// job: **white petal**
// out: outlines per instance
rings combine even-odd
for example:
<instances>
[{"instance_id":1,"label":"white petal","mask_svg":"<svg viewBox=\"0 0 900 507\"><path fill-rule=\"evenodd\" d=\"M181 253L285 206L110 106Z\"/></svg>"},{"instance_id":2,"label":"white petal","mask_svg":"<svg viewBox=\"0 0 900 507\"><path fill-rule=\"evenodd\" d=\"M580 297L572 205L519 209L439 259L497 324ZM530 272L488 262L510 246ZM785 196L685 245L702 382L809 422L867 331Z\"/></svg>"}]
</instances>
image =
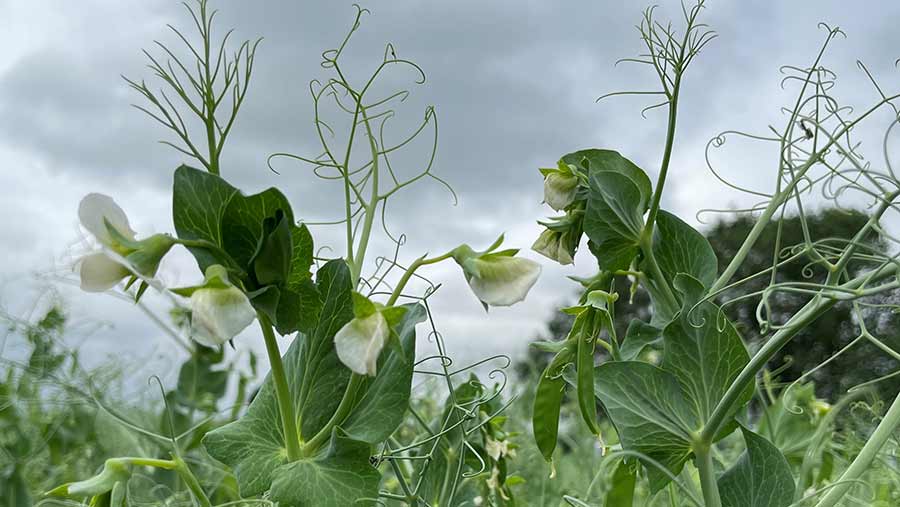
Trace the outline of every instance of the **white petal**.
<instances>
[{"instance_id":1,"label":"white petal","mask_svg":"<svg viewBox=\"0 0 900 507\"><path fill-rule=\"evenodd\" d=\"M192 310L191 324L192 338L202 345L214 347L223 343L233 338L251 324L256 317L256 313L245 294L239 289L235 287L226 288L204 288L196 290L191 296Z\"/></svg>"},{"instance_id":2,"label":"white petal","mask_svg":"<svg viewBox=\"0 0 900 507\"><path fill-rule=\"evenodd\" d=\"M528 259L513 257L496 257L488 259L477 259L479 275L470 278L469 285L478 298L483 302L491 306L510 306L523 300L540 275L541 267L538 263Z\"/></svg>"},{"instance_id":3,"label":"white petal","mask_svg":"<svg viewBox=\"0 0 900 507\"><path fill-rule=\"evenodd\" d=\"M375 376L377 372L377 360L389 336L389 329L386 321L380 312L376 312L366 318L355 318L343 326L335 336L335 346L337 354L342 363L357 374Z\"/></svg>"},{"instance_id":4,"label":"white petal","mask_svg":"<svg viewBox=\"0 0 900 507\"><path fill-rule=\"evenodd\" d=\"M81 289L90 292L103 292L113 287L123 279L131 274L129 270L124 266L103 253L98 253L84 256L79 263L79 270L81 282Z\"/></svg>"},{"instance_id":5,"label":"white petal","mask_svg":"<svg viewBox=\"0 0 900 507\"><path fill-rule=\"evenodd\" d=\"M92 193L85 196L80 202L78 212L80 221L83 227L96 237L101 244L108 246L112 241L103 219L110 223L119 233L129 239L134 239L135 233L131 228L127 217L124 212L111 197L97 193Z\"/></svg>"},{"instance_id":6,"label":"white petal","mask_svg":"<svg viewBox=\"0 0 900 507\"><path fill-rule=\"evenodd\" d=\"M544 184L544 201L555 210L559 211L563 209L573 202L576 196L578 188L578 177L568 174L562 174L558 172L553 172L546 177Z\"/></svg>"}]
</instances>

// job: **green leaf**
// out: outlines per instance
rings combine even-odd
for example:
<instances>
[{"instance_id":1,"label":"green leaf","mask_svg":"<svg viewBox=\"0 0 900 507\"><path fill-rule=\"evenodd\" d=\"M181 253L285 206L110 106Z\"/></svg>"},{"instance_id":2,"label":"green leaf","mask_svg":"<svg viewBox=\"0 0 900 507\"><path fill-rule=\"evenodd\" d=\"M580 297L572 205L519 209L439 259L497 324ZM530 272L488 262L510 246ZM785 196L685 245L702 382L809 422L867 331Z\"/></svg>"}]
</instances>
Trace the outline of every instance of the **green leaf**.
<instances>
[{"instance_id":1,"label":"green leaf","mask_svg":"<svg viewBox=\"0 0 900 507\"><path fill-rule=\"evenodd\" d=\"M674 282L674 277L680 273L689 274L707 288L713 284L717 276L718 261L710 244L704 236L689 225L673 214L660 210L657 216L653 241L653 251L660 268L670 285Z\"/></svg>"},{"instance_id":2,"label":"green leaf","mask_svg":"<svg viewBox=\"0 0 900 507\"><path fill-rule=\"evenodd\" d=\"M395 350L381 356L378 366L378 374L367 386L363 396L355 406L351 414L342 426L347 435L354 439L374 444L385 440L392 434L404 419L409 401L415 358L415 326L426 319L425 309L421 305L412 304L399 307L407 309L401 321L392 327L392 333L396 333L400 340L402 355Z\"/></svg>"},{"instance_id":3,"label":"green leaf","mask_svg":"<svg viewBox=\"0 0 900 507\"><path fill-rule=\"evenodd\" d=\"M622 461L617 466L612 478L612 487L607 493L604 502L604 507L630 507L633 505L635 484L636 480L636 465L633 461L629 462Z\"/></svg>"},{"instance_id":4,"label":"green leaf","mask_svg":"<svg viewBox=\"0 0 900 507\"><path fill-rule=\"evenodd\" d=\"M200 240L207 241L220 248L224 246L221 225L222 219L231 199L240 192L218 176L182 164L175 172L173 186L173 217L175 229L179 238L189 240ZM202 272L209 266L217 263L225 263L211 249L196 247L189 248L197 261Z\"/></svg>"},{"instance_id":5,"label":"green leaf","mask_svg":"<svg viewBox=\"0 0 900 507\"><path fill-rule=\"evenodd\" d=\"M790 466L776 446L763 437L741 427L746 445L746 450L737 463L719 478L718 485L723 507L786 507L792 504L795 491L795 485Z\"/></svg>"},{"instance_id":6,"label":"green leaf","mask_svg":"<svg viewBox=\"0 0 900 507\"><path fill-rule=\"evenodd\" d=\"M282 285L287 281L291 267L292 255L291 225L284 213L279 208L273 217L267 217L263 224L263 236L260 242L259 247L253 258L253 270L258 284L262 286L269 285Z\"/></svg>"},{"instance_id":7,"label":"green leaf","mask_svg":"<svg viewBox=\"0 0 900 507\"><path fill-rule=\"evenodd\" d=\"M289 287L293 288L304 281L311 278L310 269L313 263L314 257L314 242L311 234L305 224L298 226L293 226L291 233L293 245L290 274L287 284Z\"/></svg>"},{"instance_id":8,"label":"green leaf","mask_svg":"<svg viewBox=\"0 0 900 507\"><path fill-rule=\"evenodd\" d=\"M699 420L706 421L733 381L749 361L749 355L736 329L717 306L708 302L696 303L705 291L700 282L691 276L681 273L675 277L675 287L685 298L684 307L678 317L663 330L664 356L662 368L674 374L680 383L686 399L696 409ZM735 411L752 398L753 384L743 391L738 403L733 406Z\"/></svg>"},{"instance_id":9,"label":"green leaf","mask_svg":"<svg viewBox=\"0 0 900 507\"><path fill-rule=\"evenodd\" d=\"M275 217L279 209L282 213L290 233L294 220L290 204L285 196L278 189L270 188L262 192L248 196L238 193L232 197L221 219L221 227L225 249L235 260L242 267L249 270L251 262L258 251L266 233L263 222L268 218Z\"/></svg>"},{"instance_id":10,"label":"green leaf","mask_svg":"<svg viewBox=\"0 0 900 507\"><path fill-rule=\"evenodd\" d=\"M589 182L588 200L583 225L585 232L593 244L592 251L597 257L601 269L611 271L628 268L638 252L640 235L644 224L643 216L647 209L652 193L650 180L642 170L615 151L590 149L576 152L563 156L562 161L574 165L588 174Z\"/></svg>"},{"instance_id":11,"label":"green leaf","mask_svg":"<svg viewBox=\"0 0 900 507\"><path fill-rule=\"evenodd\" d=\"M312 459L304 459L279 467L275 472L270 495L270 499L282 505L294 507L342 507L365 504L364 499L375 500L378 496L378 486L382 475L369 462L370 448L368 444L351 439L343 435L336 429L332 436L330 445L325 455Z\"/></svg>"},{"instance_id":12,"label":"green leaf","mask_svg":"<svg viewBox=\"0 0 900 507\"><path fill-rule=\"evenodd\" d=\"M620 355L622 360L636 360L646 347L651 346L658 342L661 337L661 330L638 319L633 319L629 324L627 329L625 338L620 349Z\"/></svg>"},{"instance_id":13,"label":"green leaf","mask_svg":"<svg viewBox=\"0 0 900 507\"><path fill-rule=\"evenodd\" d=\"M334 412L341 398L350 373L338 360L333 348L333 337L337 330L352 318L351 288L349 271L342 259L327 262L317 273L317 288L324 302L318 323L309 335L299 334L283 357L285 372L296 412L301 422L301 436L308 440L321 428ZM268 377L244 416L234 422L207 433L202 442L211 456L231 467L236 477L241 494L246 497L258 495L269 489L275 469L286 463L286 452L280 422L279 410L272 379Z\"/></svg>"},{"instance_id":14,"label":"green leaf","mask_svg":"<svg viewBox=\"0 0 900 507\"><path fill-rule=\"evenodd\" d=\"M565 390L565 381L562 375L563 369L572 362L575 352L572 346L567 346L558 353L542 373L536 391L533 408L532 423L534 438L539 449L546 460L551 460L557 443L560 408Z\"/></svg>"},{"instance_id":15,"label":"green leaf","mask_svg":"<svg viewBox=\"0 0 900 507\"><path fill-rule=\"evenodd\" d=\"M651 364L635 361L605 362L595 369L595 391L615 426L623 448L641 453L662 464L673 474L677 475L691 455L691 433L701 426L695 412L684 396L682 388L674 375ZM669 482L669 477L651 463L645 463L652 492L658 491Z\"/></svg>"},{"instance_id":16,"label":"green leaf","mask_svg":"<svg viewBox=\"0 0 900 507\"><path fill-rule=\"evenodd\" d=\"M275 322L276 329L280 334L285 335L298 331L308 333L312 331L318 321L322 306L322 301L315 284L309 279L305 279L298 282L289 288L285 287L280 290L280 298L278 299Z\"/></svg>"}]
</instances>

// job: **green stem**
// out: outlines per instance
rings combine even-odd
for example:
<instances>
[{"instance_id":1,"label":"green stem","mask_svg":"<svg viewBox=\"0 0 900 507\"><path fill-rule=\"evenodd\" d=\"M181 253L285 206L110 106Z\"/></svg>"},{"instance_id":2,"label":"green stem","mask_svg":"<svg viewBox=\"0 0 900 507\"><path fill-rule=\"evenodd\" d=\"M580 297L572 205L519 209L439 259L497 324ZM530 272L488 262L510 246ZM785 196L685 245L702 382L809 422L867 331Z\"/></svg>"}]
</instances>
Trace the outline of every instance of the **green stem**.
<instances>
[{"instance_id":1,"label":"green stem","mask_svg":"<svg viewBox=\"0 0 900 507\"><path fill-rule=\"evenodd\" d=\"M113 458L119 461L125 463L138 466L145 466L167 470L173 470L177 468L177 464L171 460L167 460L151 458L135 457L125 457L121 458Z\"/></svg>"},{"instance_id":2,"label":"green stem","mask_svg":"<svg viewBox=\"0 0 900 507\"><path fill-rule=\"evenodd\" d=\"M351 411L356 394L359 387L365 378L365 376L354 373L352 373L342 398L337 408L332 416L329 420L312 439L308 440L303 446L301 454L304 456L310 456L316 452L331 436L333 428L344 422L344 421Z\"/></svg>"},{"instance_id":3,"label":"green stem","mask_svg":"<svg viewBox=\"0 0 900 507\"><path fill-rule=\"evenodd\" d=\"M695 461L699 474L705 507L720 507L722 505L717 485L713 463L709 445L702 443L694 446Z\"/></svg>"},{"instance_id":4,"label":"green stem","mask_svg":"<svg viewBox=\"0 0 900 507\"><path fill-rule=\"evenodd\" d=\"M271 367L271 374L274 385L280 413L288 461L294 461L300 458L301 453L297 423L292 400L281 356L271 323L265 314L258 312L258 317L263 334L267 352Z\"/></svg>"},{"instance_id":5,"label":"green stem","mask_svg":"<svg viewBox=\"0 0 900 507\"><path fill-rule=\"evenodd\" d=\"M887 412L857 456L851 464L844 472L836 483L819 502L816 507L834 507L861 476L868 470L882 448L900 425L900 394L895 399Z\"/></svg>"},{"instance_id":6,"label":"green stem","mask_svg":"<svg viewBox=\"0 0 900 507\"><path fill-rule=\"evenodd\" d=\"M670 100L666 141L659 175L658 176L656 188L653 197L643 235L647 237L651 236L656 217L658 213L662 194L667 175L673 149L676 126L678 101L681 79L681 74L677 73L675 78Z\"/></svg>"},{"instance_id":7,"label":"green stem","mask_svg":"<svg viewBox=\"0 0 900 507\"><path fill-rule=\"evenodd\" d=\"M424 256L417 259L408 267L395 287L386 304L386 306L390 306L394 305L405 287L417 269L422 266L427 265L434 264L452 257L453 255L453 250L442 255L432 258L425 258Z\"/></svg>"},{"instance_id":8,"label":"green stem","mask_svg":"<svg viewBox=\"0 0 900 507\"><path fill-rule=\"evenodd\" d=\"M173 459L176 471L197 500L201 507L212 507L212 504L209 498L204 491L199 481L189 468L186 462L179 456L175 455Z\"/></svg>"}]
</instances>

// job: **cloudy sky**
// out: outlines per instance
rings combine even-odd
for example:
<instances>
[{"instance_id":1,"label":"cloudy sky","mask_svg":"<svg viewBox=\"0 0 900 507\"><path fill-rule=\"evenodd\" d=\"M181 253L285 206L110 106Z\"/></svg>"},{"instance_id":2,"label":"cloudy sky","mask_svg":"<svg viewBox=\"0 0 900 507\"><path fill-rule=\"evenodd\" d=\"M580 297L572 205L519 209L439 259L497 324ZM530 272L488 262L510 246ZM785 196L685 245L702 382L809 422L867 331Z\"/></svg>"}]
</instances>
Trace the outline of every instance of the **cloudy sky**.
<instances>
[{"instance_id":1,"label":"cloudy sky","mask_svg":"<svg viewBox=\"0 0 900 507\"><path fill-rule=\"evenodd\" d=\"M390 1L361 3L372 11L351 43L344 65L357 80L378 64L388 41L400 56L418 62L427 73L428 83L416 87L408 73L393 74L388 84L410 88L412 97L397 108L396 139L433 104L441 126L435 171L456 189L458 204L437 184L425 183L390 204L389 227L409 238L399 257L405 262L426 252L442 252L464 242L484 247L503 231L510 246L528 247L541 230L534 222L552 211L541 205L542 189L537 167L552 165L562 154L588 147L616 149L645 169L655 181L664 139L664 109L641 118L642 99L626 98L594 103L596 97L609 91L656 88L648 69L613 63L642 51L634 26L640 19L641 3L621 1ZM128 105L141 100L119 77L152 78L140 53L158 39L177 46L167 22L189 31L189 21L178 1L44 0L0 0L0 214L0 306L13 316L28 311L51 277L68 273L84 245L76 214L78 200L89 191L110 194L126 211L139 234L173 231L170 208L172 171L184 158L156 141L167 137L162 128ZM861 58L887 89L896 89L900 3L888 1L851 5L844 1L757 2L711 1L703 17L720 35L696 61L686 76L677 141L664 206L692 222L700 207L733 207L751 202L719 184L705 168L704 152L708 139L728 128L764 133L769 124L781 126L790 94L780 88L781 64L810 64L825 36L819 21L841 26L849 37L836 41L825 62L839 74L838 90L846 102L862 107L873 102L875 93L855 64ZM266 168L266 157L275 151L317 155L308 82L328 75L319 65L322 51L339 43L356 14L350 1L288 1L244 2L220 0L212 3L222 11L217 28L236 27L234 40L263 37L249 95L224 154L223 174L248 194L276 184L291 198L297 217L310 221L333 219L340 210L340 194L299 166L281 162L278 175ZM564 275L591 273L591 259L585 256L567 269L544 262L544 274L525 303L485 315L454 265L439 266L422 273L444 285L434 299L437 323L460 363L503 352L518 357L573 287ZM77 326L73 339L93 359L115 355L165 375L172 367L167 359L181 353L136 307L107 295L86 295L63 284L57 288ZM731 144L714 154L719 168L734 180L761 190L769 189L777 154L770 146ZM198 280L195 265L183 251L166 260L160 276L173 286ZM316 228L317 244L341 248L340 231ZM413 146L398 165L414 170L423 159L425 144ZM249 329L237 343L262 349L256 329ZM679 15L678 2L663 0L659 16ZM389 242L375 242L377 254L390 254ZM163 303L149 299L158 311Z\"/></svg>"}]
</instances>

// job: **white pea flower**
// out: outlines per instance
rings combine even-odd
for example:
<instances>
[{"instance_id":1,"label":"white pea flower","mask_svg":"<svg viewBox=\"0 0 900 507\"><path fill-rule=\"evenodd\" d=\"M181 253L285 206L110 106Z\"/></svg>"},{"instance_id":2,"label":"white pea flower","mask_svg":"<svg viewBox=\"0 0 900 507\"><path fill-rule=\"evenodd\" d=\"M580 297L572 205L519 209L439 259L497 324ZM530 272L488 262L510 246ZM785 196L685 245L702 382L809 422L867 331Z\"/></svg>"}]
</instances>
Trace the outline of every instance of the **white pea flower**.
<instances>
[{"instance_id":1,"label":"white pea flower","mask_svg":"<svg viewBox=\"0 0 900 507\"><path fill-rule=\"evenodd\" d=\"M354 318L339 330L334 339L337 354L342 363L355 373L362 375L376 376L377 372L377 361L382 350L387 342L390 335L390 329L387 321L381 312L377 310L367 316Z\"/></svg>"},{"instance_id":2,"label":"white pea flower","mask_svg":"<svg viewBox=\"0 0 900 507\"><path fill-rule=\"evenodd\" d=\"M80 201L78 214L82 226L95 237L103 251L86 255L79 262L79 271L82 289L89 292L100 292L110 289L129 276L154 277L163 256L167 253L174 243L174 238L164 234L157 234L142 240L137 240L126 215L111 197L97 193L90 193Z\"/></svg>"},{"instance_id":3,"label":"white pea flower","mask_svg":"<svg viewBox=\"0 0 900 507\"><path fill-rule=\"evenodd\" d=\"M560 161L558 169L540 169L544 177L544 202L557 211L562 210L574 202L578 191L579 180L573 167Z\"/></svg>"},{"instance_id":4,"label":"white pea flower","mask_svg":"<svg viewBox=\"0 0 900 507\"><path fill-rule=\"evenodd\" d=\"M537 262L527 259L514 257L518 250L514 249L492 252L502 242L502 236L493 247L482 253L475 252L467 245L460 246L454 252L453 257L462 268L467 281L471 289L482 303L487 306L510 306L525 299L526 295L536 282L541 272L541 267Z\"/></svg>"},{"instance_id":5,"label":"white pea flower","mask_svg":"<svg viewBox=\"0 0 900 507\"><path fill-rule=\"evenodd\" d=\"M562 265L567 265L572 264L574 260L569 248L566 233L545 229L531 247L532 250Z\"/></svg>"},{"instance_id":6,"label":"white pea flower","mask_svg":"<svg viewBox=\"0 0 900 507\"><path fill-rule=\"evenodd\" d=\"M515 455L514 449L510 449L508 440L499 441L488 437L485 444L485 449L487 453L494 461L498 461L502 457Z\"/></svg>"},{"instance_id":7,"label":"white pea flower","mask_svg":"<svg viewBox=\"0 0 900 507\"><path fill-rule=\"evenodd\" d=\"M172 289L174 293L191 298L191 337L200 344L209 347L215 347L231 340L255 320L257 314L245 293L240 289L229 282L226 269L220 265L213 265L207 268L204 284L200 286Z\"/></svg>"}]
</instances>

